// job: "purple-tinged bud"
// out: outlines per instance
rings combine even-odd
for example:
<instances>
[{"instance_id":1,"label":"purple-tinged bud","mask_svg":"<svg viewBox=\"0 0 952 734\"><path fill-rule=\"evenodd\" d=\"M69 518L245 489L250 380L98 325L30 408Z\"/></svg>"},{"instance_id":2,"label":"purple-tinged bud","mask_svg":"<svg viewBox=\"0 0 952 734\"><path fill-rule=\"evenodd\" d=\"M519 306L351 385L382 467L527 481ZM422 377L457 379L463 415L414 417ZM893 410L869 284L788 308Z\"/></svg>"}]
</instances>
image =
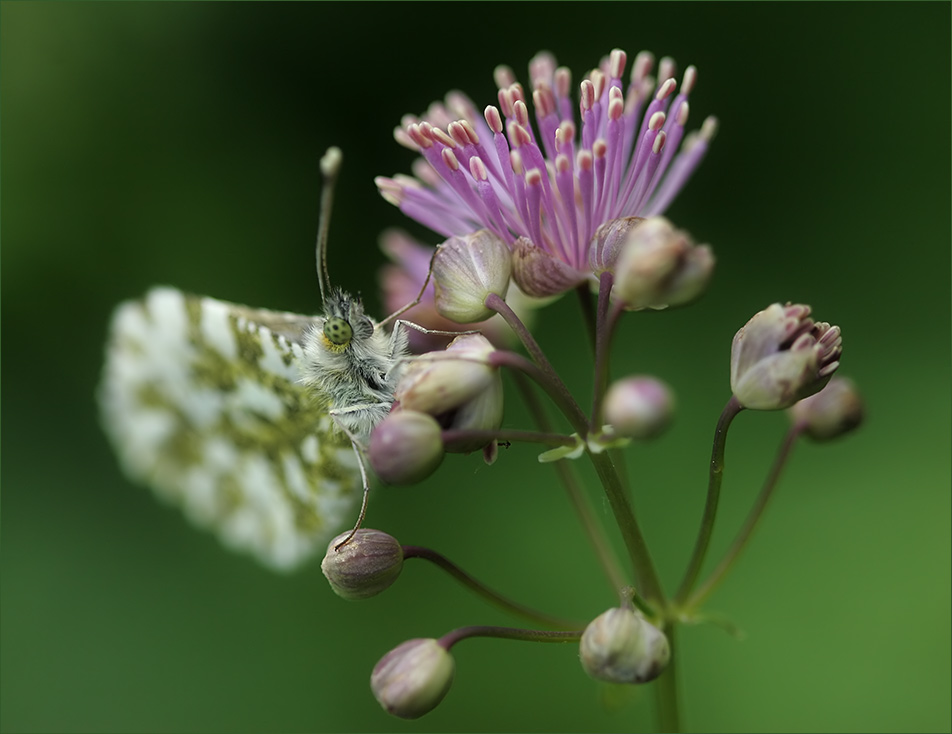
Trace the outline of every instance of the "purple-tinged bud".
<instances>
[{"instance_id":1,"label":"purple-tinged bud","mask_svg":"<svg viewBox=\"0 0 952 734\"><path fill-rule=\"evenodd\" d=\"M468 235L452 237L438 247L433 266L436 308L441 315L455 323L473 323L488 319L496 313L485 306L485 300L490 293L494 293L502 298L506 297L512 268L512 258L508 246L498 237L488 230L484 229Z\"/></svg>"},{"instance_id":2,"label":"purple-tinged bud","mask_svg":"<svg viewBox=\"0 0 952 734\"><path fill-rule=\"evenodd\" d=\"M655 679L666 667L670 658L670 646L664 633L631 608L620 607L608 610L590 623L583 633L580 643L580 660L585 671L593 678L614 683L644 683Z\"/></svg>"},{"instance_id":3,"label":"purple-tinged bud","mask_svg":"<svg viewBox=\"0 0 952 734\"><path fill-rule=\"evenodd\" d=\"M338 549L338 545L350 535L349 531L338 536L329 543L321 568L331 587L337 595L349 600L358 600L375 596L393 584L402 571L404 557L402 547L396 539L381 531L369 529L358 529L348 542Z\"/></svg>"},{"instance_id":4,"label":"purple-tinged bud","mask_svg":"<svg viewBox=\"0 0 952 734\"><path fill-rule=\"evenodd\" d=\"M599 227L592 238L589 248L589 264L594 274L598 276L605 271L614 271L619 256L625 247L633 229L645 221L643 217L630 216L610 220Z\"/></svg>"},{"instance_id":5,"label":"purple-tinged bud","mask_svg":"<svg viewBox=\"0 0 952 734\"><path fill-rule=\"evenodd\" d=\"M658 379L646 376L636 376L618 380L609 387L604 400L604 421L611 426L611 436L628 437L639 439L649 439L659 436L669 425L673 416L675 403L673 393L665 383Z\"/></svg>"},{"instance_id":6,"label":"purple-tinged bud","mask_svg":"<svg viewBox=\"0 0 952 734\"><path fill-rule=\"evenodd\" d=\"M842 351L840 328L824 322L815 322L809 318L810 307L805 305L787 305L773 304L757 314L734 336L731 357L731 387L736 398L744 407L757 410L773 410L786 408L822 389L837 369Z\"/></svg>"},{"instance_id":7,"label":"purple-tinged bud","mask_svg":"<svg viewBox=\"0 0 952 734\"><path fill-rule=\"evenodd\" d=\"M410 362L397 387L395 395L400 410L412 410L426 413L434 417L443 429L494 431L501 425L503 410L503 389L499 369L491 363L490 356L494 350L490 342L479 333L459 336L442 352L432 352L418 357ZM487 440L455 442L445 447L447 451L465 453L484 448Z\"/></svg>"},{"instance_id":8,"label":"purple-tinged bud","mask_svg":"<svg viewBox=\"0 0 952 734\"><path fill-rule=\"evenodd\" d=\"M714 258L708 245L695 246L688 232L677 229L664 217L652 217L630 228L622 245L613 245L618 249L613 296L624 303L627 309L634 310L648 308L659 309L686 304L699 296L705 288L713 270ZM605 224L602 229L608 231Z\"/></svg>"},{"instance_id":9,"label":"purple-tinged bud","mask_svg":"<svg viewBox=\"0 0 952 734\"><path fill-rule=\"evenodd\" d=\"M449 652L434 639L417 638L403 643L386 654L376 665L371 676L371 689L376 699L389 714L405 719L416 719L433 710L444 698L452 683L455 671L455 662Z\"/></svg>"},{"instance_id":10,"label":"purple-tinged bud","mask_svg":"<svg viewBox=\"0 0 952 734\"><path fill-rule=\"evenodd\" d=\"M439 467L444 455L440 426L431 415L412 410L399 410L388 415L371 433L368 455L373 470L381 480L390 485L409 485L417 483L428 477Z\"/></svg>"},{"instance_id":11,"label":"purple-tinged bud","mask_svg":"<svg viewBox=\"0 0 952 734\"><path fill-rule=\"evenodd\" d=\"M513 245L513 280L526 295L537 298L544 298L560 294L573 289L587 280L589 275L554 257L525 237L519 237Z\"/></svg>"},{"instance_id":12,"label":"purple-tinged bud","mask_svg":"<svg viewBox=\"0 0 952 734\"><path fill-rule=\"evenodd\" d=\"M805 425L804 434L817 441L826 441L843 435L858 427L864 420L865 410L863 401L853 382L847 378L834 377L824 388L815 394L796 403L789 411L792 422Z\"/></svg>"}]
</instances>

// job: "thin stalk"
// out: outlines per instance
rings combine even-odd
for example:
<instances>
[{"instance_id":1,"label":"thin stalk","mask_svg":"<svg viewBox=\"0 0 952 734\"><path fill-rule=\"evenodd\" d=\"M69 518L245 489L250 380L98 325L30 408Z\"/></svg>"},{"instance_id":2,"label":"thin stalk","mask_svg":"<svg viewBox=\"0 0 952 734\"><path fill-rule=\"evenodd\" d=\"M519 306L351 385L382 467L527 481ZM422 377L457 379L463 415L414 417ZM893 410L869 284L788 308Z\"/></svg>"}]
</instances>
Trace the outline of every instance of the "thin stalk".
<instances>
[{"instance_id":1,"label":"thin stalk","mask_svg":"<svg viewBox=\"0 0 952 734\"><path fill-rule=\"evenodd\" d=\"M562 396L559 406L580 436L586 436L588 432L588 424L586 418L563 382L528 329L506 302L496 294L490 293L485 300L485 305L500 314L521 341L537 366Z\"/></svg>"},{"instance_id":2,"label":"thin stalk","mask_svg":"<svg viewBox=\"0 0 952 734\"><path fill-rule=\"evenodd\" d=\"M672 622L668 622L663 629L670 645L670 659L667 668L656 681L655 690L660 732L680 732L679 690L676 663L677 658L676 629Z\"/></svg>"},{"instance_id":3,"label":"thin stalk","mask_svg":"<svg viewBox=\"0 0 952 734\"><path fill-rule=\"evenodd\" d=\"M691 609L698 609L725 577L744 549L760 519L777 485L781 473L804 426L801 422L791 427L783 441L766 480L744 524L724 557L709 577L691 597L687 607Z\"/></svg>"},{"instance_id":4,"label":"thin stalk","mask_svg":"<svg viewBox=\"0 0 952 734\"><path fill-rule=\"evenodd\" d=\"M587 435L588 427L586 418L562 381L531 361L516 353L502 350L495 350L488 357L489 363L494 366L502 366L517 370L529 377L544 390L581 436Z\"/></svg>"},{"instance_id":5,"label":"thin stalk","mask_svg":"<svg viewBox=\"0 0 952 734\"><path fill-rule=\"evenodd\" d=\"M461 640L473 637L487 637L535 642L563 643L570 642L576 642L581 639L583 630L565 631L554 631L532 630L493 626L469 626L454 630L439 638L438 643L447 650Z\"/></svg>"},{"instance_id":6,"label":"thin stalk","mask_svg":"<svg viewBox=\"0 0 952 734\"><path fill-rule=\"evenodd\" d=\"M588 337L593 353L595 352L596 346L596 330L597 328L595 312L592 306L592 299L588 283L586 282L576 287L575 291L579 299L580 306L585 324Z\"/></svg>"},{"instance_id":7,"label":"thin stalk","mask_svg":"<svg viewBox=\"0 0 952 734\"><path fill-rule=\"evenodd\" d=\"M405 559L414 558L420 558L429 561L444 570L469 589L481 596L492 604L505 611L544 625L561 629L576 629L580 623L549 615L513 601L493 590L464 571L440 553L425 547L406 545L402 546Z\"/></svg>"},{"instance_id":8,"label":"thin stalk","mask_svg":"<svg viewBox=\"0 0 952 734\"><path fill-rule=\"evenodd\" d=\"M628 584L615 554L607 541L606 534L592 510L589 502L581 487L573 466L564 460L552 463L552 465L568 496L569 501L578 516L584 531L613 589L617 592ZM513 378L529 411L540 430L548 432L552 430L552 426L544 407L524 376L519 373L513 373ZM644 600L637 596L632 601L640 606Z\"/></svg>"},{"instance_id":9,"label":"thin stalk","mask_svg":"<svg viewBox=\"0 0 952 734\"><path fill-rule=\"evenodd\" d=\"M611 331L607 318L610 303L609 298L612 289L613 277L611 273L606 271L600 276L596 322L596 344L592 409L590 423L596 429L601 426L601 406L609 375L609 352L611 337Z\"/></svg>"},{"instance_id":10,"label":"thin stalk","mask_svg":"<svg viewBox=\"0 0 952 734\"><path fill-rule=\"evenodd\" d=\"M738 413L744 409L733 394L722 412L715 431L709 473L708 494L696 543L684 577L674 598L676 606L681 607L687 599L695 584L709 546L717 510L724 469L724 461L727 433L731 423Z\"/></svg>"},{"instance_id":11,"label":"thin stalk","mask_svg":"<svg viewBox=\"0 0 952 734\"><path fill-rule=\"evenodd\" d=\"M662 605L664 594L644 537L638 524L631 504L609 454L604 452L598 454L587 452L602 483L611 508L624 540L639 588L650 604Z\"/></svg>"}]
</instances>

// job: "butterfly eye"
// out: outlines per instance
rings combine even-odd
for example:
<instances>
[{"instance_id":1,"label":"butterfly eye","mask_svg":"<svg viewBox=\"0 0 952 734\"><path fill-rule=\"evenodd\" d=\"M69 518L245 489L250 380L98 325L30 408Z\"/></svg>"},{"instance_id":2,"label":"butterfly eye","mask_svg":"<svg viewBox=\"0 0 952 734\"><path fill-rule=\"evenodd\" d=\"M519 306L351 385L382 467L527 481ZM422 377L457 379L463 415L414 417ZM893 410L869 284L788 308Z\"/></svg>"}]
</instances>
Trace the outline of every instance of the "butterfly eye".
<instances>
[{"instance_id":1,"label":"butterfly eye","mask_svg":"<svg viewBox=\"0 0 952 734\"><path fill-rule=\"evenodd\" d=\"M323 332L328 341L337 346L343 347L348 345L352 339L353 333L352 327L345 319L338 317L332 317L325 320L323 328Z\"/></svg>"}]
</instances>

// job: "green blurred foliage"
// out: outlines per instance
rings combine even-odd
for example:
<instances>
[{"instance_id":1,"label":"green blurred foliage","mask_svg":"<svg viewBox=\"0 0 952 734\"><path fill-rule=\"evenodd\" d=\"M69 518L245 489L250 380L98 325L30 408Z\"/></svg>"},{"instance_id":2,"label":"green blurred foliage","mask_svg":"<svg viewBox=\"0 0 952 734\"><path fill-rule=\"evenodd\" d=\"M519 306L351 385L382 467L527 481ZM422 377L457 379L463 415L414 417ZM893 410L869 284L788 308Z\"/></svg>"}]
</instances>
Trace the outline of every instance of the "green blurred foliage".
<instances>
[{"instance_id":1,"label":"green blurred foliage","mask_svg":"<svg viewBox=\"0 0 952 734\"><path fill-rule=\"evenodd\" d=\"M588 731L653 728L651 690L619 697L584 677L574 647L474 640L457 647L458 680L439 710L411 725L386 717L369 695L369 669L400 641L474 623L512 623L427 566L410 563L399 583L377 600L349 604L332 595L315 564L298 574L278 577L227 551L122 477L98 428L93 400L109 311L155 282L258 306L313 312L318 304L312 248L320 183L316 161L330 143L343 147L345 163L331 235L331 275L376 306L377 235L396 224L436 242L377 196L371 177L407 171L412 157L389 136L404 112L419 111L450 88L463 88L481 105L493 100L492 68L506 62L521 74L534 51L548 47L579 76L613 47L653 50L699 66L700 80L691 102L694 125L713 112L722 125L709 157L668 215L714 247L719 265L711 292L694 308L628 318L614 360L617 373L658 373L679 392L679 421L662 441L630 450L637 505L664 578L673 587L688 556L702 507L711 432L726 398L730 338L749 316L772 301L803 301L844 330L843 372L857 380L869 402L869 422L859 434L830 446L800 445L751 549L710 603L747 631L742 643L709 626L686 629L680 638L687 723L708 731L948 731L950 727L950 7L946 4L485 5L4 3L2 7L2 199L3 467L1 728L5 731L417 730ZM614 602L552 473L519 445L487 468L475 457L453 457L423 487L375 490L369 521L409 543L433 546L508 594L558 613L592 618ZM786 426L780 414L743 414L733 428L713 557L725 548L754 496ZM586 396L590 366L575 302L566 298L540 315L538 336L573 387ZM512 428L528 424L514 399L506 415ZM607 526L610 513L592 486L593 501Z\"/></svg>"}]
</instances>

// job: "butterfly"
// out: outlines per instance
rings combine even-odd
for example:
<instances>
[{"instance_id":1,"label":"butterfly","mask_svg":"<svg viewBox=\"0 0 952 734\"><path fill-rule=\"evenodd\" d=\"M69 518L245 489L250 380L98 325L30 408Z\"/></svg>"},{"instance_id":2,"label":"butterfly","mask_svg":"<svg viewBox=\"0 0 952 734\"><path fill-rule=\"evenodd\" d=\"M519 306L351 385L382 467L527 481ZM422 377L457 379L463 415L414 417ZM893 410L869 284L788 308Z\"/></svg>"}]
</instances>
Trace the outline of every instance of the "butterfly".
<instances>
[{"instance_id":1,"label":"butterfly","mask_svg":"<svg viewBox=\"0 0 952 734\"><path fill-rule=\"evenodd\" d=\"M250 308L165 287L152 288L142 299L120 304L112 316L99 399L103 426L126 473L184 512L193 523L216 534L226 546L251 555L275 570L290 570L320 551L351 513L362 488L365 496L357 526L362 520L369 485L361 454L373 428L391 411L397 381L408 353L406 326L421 328L396 318L412 303L378 323L366 315L361 300L330 284L326 263L328 227L333 189L342 159L339 149L330 148L320 162L324 180L317 245L318 274L324 314L313 316Z\"/></svg>"}]
</instances>

